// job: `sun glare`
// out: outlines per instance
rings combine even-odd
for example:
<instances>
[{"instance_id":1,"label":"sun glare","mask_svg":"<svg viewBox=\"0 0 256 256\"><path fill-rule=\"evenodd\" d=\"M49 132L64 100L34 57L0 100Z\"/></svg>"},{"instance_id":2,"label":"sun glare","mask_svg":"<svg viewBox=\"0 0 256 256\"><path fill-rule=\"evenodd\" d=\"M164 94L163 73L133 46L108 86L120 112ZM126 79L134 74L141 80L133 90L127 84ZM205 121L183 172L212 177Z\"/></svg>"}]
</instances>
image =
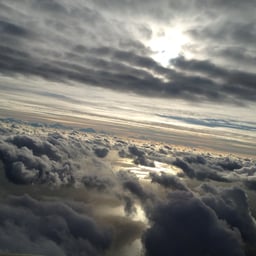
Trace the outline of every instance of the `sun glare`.
<instances>
[{"instance_id":1,"label":"sun glare","mask_svg":"<svg viewBox=\"0 0 256 256\"><path fill-rule=\"evenodd\" d=\"M188 42L188 38L183 34L181 29L177 27L173 27L175 28L167 29L160 33L158 33L151 38L147 45L152 50L153 54L152 53L152 58L159 63L164 66L168 66L169 64L170 59L172 59L178 57L178 55L182 53L182 47Z\"/></svg>"}]
</instances>

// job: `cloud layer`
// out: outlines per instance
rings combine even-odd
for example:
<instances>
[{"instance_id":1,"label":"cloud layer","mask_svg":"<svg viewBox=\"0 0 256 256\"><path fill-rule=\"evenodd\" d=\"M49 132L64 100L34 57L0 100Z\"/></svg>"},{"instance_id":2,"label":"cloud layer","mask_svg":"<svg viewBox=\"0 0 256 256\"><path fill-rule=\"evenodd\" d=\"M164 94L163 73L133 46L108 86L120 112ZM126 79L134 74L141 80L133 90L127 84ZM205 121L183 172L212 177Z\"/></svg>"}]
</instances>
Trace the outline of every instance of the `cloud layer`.
<instances>
[{"instance_id":1,"label":"cloud layer","mask_svg":"<svg viewBox=\"0 0 256 256\"><path fill-rule=\"evenodd\" d=\"M1 193L9 197L1 197L0 204L1 225L0 232L0 252L31 253L51 255L132 255L139 253L146 255L179 255L183 254L200 255L243 255L250 256L255 254L256 232L254 203L255 193L256 162L252 159L177 148L166 144L128 140L97 133L85 133L80 131L57 128L6 121L1 123L0 156L2 162ZM20 241L13 245L14 240ZM144 161L138 161L142 156Z\"/></svg>"},{"instance_id":2,"label":"cloud layer","mask_svg":"<svg viewBox=\"0 0 256 256\"><path fill-rule=\"evenodd\" d=\"M85 2L77 0L72 2L60 1L45 1L31 0L23 3L18 1L8 2L1 2L0 23L1 39L0 50L1 62L0 60L1 73L8 76L22 75L30 77L38 76L43 78L67 83L74 81L89 85L104 87L125 92L131 91L142 95L173 98L180 98L188 100L204 100L240 103L255 100L255 90L254 86L255 76L255 47L253 43L256 36L254 12L256 8L254 1L247 1L242 4L235 2L204 1L198 0L188 4L184 2L167 1L163 0L156 4L152 1L146 4L142 1L132 2L126 2L110 1L107 5L99 1L93 1ZM190 40L180 49L181 56L173 59L168 67L164 67L154 60L154 54L147 43L153 40L164 39L169 32L168 26L171 32L177 28ZM173 48L170 41L168 48ZM158 49L163 52L169 49Z\"/></svg>"}]
</instances>

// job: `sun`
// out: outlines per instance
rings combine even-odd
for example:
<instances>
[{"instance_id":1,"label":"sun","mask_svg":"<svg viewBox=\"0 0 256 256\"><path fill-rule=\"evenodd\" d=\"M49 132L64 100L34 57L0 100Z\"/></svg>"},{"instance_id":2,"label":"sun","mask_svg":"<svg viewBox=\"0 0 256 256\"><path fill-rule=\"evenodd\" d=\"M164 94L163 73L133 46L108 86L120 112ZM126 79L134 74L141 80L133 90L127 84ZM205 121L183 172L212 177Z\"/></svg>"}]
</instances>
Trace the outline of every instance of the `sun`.
<instances>
[{"instance_id":1,"label":"sun","mask_svg":"<svg viewBox=\"0 0 256 256\"><path fill-rule=\"evenodd\" d=\"M168 66L170 60L177 57L182 53L182 49L184 45L188 43L188 39L187 37L182 31L179 27L172 27L174 28L165 29L160 33L154 34L150 40L147 44L147 45L151 50L153 52L151 56L154 60L163 66Z\"/></svg>"}]
</instances>

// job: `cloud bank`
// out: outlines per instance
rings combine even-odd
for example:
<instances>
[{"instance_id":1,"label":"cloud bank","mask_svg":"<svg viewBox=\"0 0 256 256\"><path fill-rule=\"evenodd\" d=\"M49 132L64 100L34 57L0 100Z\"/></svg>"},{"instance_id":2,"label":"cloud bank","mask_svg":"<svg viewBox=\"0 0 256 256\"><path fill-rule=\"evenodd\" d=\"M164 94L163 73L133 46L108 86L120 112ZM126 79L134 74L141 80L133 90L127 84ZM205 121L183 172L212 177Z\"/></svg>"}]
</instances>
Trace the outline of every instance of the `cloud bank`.
<instances>
[{"instance_id":1,"label":"cloud bank","mask_svg":"<svg viewBox=\"0 0 256 256\"><path fill-rule=\"evenodd\" d=\"M4 253L31 253L49 255L132 255L139 253L146 255L178 255L182 254L201 255L243 255L250 256L255 254L256 232L254 202L255 160L227 155L218 155L208 152L202 152L189 149L180 149L169 145L128 140L97 133L85 133L80 131L42 126L35 126L7 121L1 123L0 157L2 162L1 189L2 196L0 202L1 207L0 251ZM138 162L138 157L143 157L145 162ZM155 165L147 165L150 161ZM13 245L14 240L20 241Z\"/></svg>"}]
</instances>

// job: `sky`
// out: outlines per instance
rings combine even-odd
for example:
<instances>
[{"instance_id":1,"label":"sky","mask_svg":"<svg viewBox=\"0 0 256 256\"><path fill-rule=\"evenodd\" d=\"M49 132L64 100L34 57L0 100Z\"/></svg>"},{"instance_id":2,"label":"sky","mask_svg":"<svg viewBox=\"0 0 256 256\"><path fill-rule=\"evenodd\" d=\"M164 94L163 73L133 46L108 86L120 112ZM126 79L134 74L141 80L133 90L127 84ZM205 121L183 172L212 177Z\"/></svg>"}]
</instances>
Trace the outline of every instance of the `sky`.
<instances>
[{"instance_id":1,"label":"sky","mask_svg":"<svg viewBox=\"0 0 256 256\"><path fill-rule=\"evenodd\" d=\"M220 130L239 142L242 136L251 142L255 136L255 69L256 57L254 41L256 37L255 16L256 1L205 1L196 0L189 3L185 1L100 1L38 1L34 0L20 1L0 1L0 29L1 33L0 48L1 59L0 61L1 117L18 117L22 119L34 116L50 121L69 122L85 125L87 119L111 123L116 127L118 123L125 121L136 126L142 123L162 128L164 126L170 127L170 133L175 133L171 128L196 130L195 136L202 130L217 137Z\"/></svg>"},{"instance_id":2,"label":"sky","mask_svg":"<svg viewBox=\"0 0 256 256\"><path fill-rule=\"evenodd\" d=\"M256 101L256 0L195 0L187 1L161 0L157 1L147 0L0 0L0 255L7 255L84 256L164 256L173 255L206 256L256 256L256 122L255 117Z\"/></svg>"}]
</instances>

